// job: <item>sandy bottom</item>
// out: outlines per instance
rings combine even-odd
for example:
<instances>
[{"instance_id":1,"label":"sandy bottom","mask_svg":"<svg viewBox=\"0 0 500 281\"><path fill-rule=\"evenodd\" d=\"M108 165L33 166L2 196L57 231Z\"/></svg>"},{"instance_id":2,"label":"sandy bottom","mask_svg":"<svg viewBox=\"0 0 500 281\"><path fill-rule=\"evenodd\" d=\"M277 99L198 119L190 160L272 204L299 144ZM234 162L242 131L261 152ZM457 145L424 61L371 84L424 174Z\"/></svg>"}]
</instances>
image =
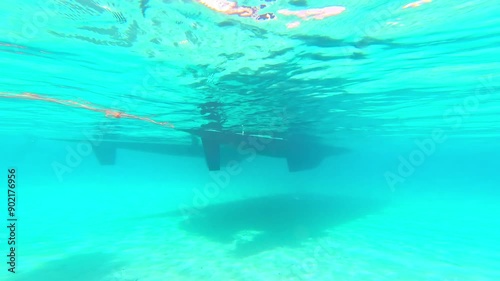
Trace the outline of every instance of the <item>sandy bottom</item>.
<instances>
[{"instance_id":1,"label":"sandy bottom","mask_svg":"<svg viewBox=\"0 0 500 281\"><path fill-rule=\"evenodd\" d=\"M500 224L498 218L500 207L494 202L481 199L438 196L393 200L380 205L354 199L325 198L307 195L294 195L245 200L208 207L190 219L174 214L165 214L98 221L94 219L40 221L18 231L25 233L19 243L18 272L12 280L23 281L103 281L222 280L397 280L414 281L431 280L456 281L500 280L500 269L497 263L500 259Z\"/></svg>"}]
</instances>

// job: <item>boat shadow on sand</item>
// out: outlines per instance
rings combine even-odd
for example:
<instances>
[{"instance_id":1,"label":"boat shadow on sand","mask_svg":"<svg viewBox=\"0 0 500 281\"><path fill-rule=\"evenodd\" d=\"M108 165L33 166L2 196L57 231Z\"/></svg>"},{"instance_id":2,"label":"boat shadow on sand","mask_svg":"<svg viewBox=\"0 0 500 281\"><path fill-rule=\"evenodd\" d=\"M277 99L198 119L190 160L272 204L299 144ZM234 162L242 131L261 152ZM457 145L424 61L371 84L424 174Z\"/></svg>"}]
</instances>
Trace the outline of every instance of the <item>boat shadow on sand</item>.
<instances>
[{"instance_id":1,"label":"boat shadow on sand","mask_svg":"<svg viewBox=\"0 0 500 281\"><path fill-rule=\"evenodd\" d=\"M316 238L324 236L326 232L336 226L356 219L379 210L386 204L378 200L372 200L356 198L334 197L319 195L304 194L300 195L284 195L256 198L208 206L195 215L188 218L181 223L181 228L186 231L203 236L213 241L232 245L232 254L238 257L246 257L279 247L296 247L309 238Z\"/></svg>"}]
</instances>

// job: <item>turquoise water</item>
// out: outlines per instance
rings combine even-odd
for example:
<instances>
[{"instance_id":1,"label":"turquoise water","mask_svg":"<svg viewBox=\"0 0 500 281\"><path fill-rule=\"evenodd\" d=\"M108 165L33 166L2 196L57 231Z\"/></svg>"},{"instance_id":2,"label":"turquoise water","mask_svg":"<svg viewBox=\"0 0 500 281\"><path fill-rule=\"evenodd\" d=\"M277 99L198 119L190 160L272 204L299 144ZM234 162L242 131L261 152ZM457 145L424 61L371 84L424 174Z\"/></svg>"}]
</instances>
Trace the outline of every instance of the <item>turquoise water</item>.
<instances>
[{"instance_id":1,"label":"turquoise water","mask_svg":"<svg viewBox=\"0 0 500 281\"><path fill-rule=\"evenodd\" d=\"M277 13L276 20L262 21L219 14L193 1L157 1L27 0L20 3L0 2L0 154L0 165L7 190L9 169L16 169L15 274L8 271L9 231L3 227L1 280L42 281L267 280L430 280L455 281L500 280L499 159L500 117L500 8L496 1L434 1L403 9L410 1L278 1L261 11ZM322 20L307 20L279 14L280 9L297 10L329 6L345 6L345 12ZM202 144L208 139L207 132L218 140L231 138L232 145L222 144L220 171L208 171ZM3 220L9 226L8 197L5 192ZM295 164L311 163L310 168L289 172ZM262 1L239 1L240 5L259 5ZM286 25L301 22L295 29Z\"/></svg>"}]
</instances>

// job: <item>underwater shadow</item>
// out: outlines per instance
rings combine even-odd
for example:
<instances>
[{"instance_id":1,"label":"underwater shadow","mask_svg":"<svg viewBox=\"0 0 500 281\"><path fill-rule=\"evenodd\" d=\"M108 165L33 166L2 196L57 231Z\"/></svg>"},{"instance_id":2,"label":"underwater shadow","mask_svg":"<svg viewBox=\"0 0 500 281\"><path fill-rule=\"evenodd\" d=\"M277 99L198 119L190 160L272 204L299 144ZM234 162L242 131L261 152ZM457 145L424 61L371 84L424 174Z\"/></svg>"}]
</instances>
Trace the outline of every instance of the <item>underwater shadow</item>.
<instances>
[{"instance_id":1,"label":"underwater shadow","mask_svg":"<svg viewBox=\"0 0 500 281\"><path fill-rule=\"evenodd\" d=\"M281 195L251 199L208 206L195 215L182 222L181 228L189 232L203 236L213 241L232 245L232 254L238 257L246 257L279 247L293 247L298 246L308 238L316 238L325 235L327 230L341 224L358 218L381 209L385 205L383 202L356 198L334 197L324 195L303 194L299 195Z\"/></svg>"}]
</instances>

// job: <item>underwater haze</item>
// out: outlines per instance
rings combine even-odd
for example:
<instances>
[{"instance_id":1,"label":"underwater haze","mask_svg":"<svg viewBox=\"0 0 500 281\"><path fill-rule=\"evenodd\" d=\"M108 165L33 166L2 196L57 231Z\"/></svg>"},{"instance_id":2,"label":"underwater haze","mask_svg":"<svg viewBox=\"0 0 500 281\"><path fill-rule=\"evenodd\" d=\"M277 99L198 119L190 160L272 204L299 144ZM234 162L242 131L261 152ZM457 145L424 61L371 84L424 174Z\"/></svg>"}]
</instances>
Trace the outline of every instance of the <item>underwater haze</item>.
<instances>
[{"instance_id":1,"label":"underwater haze","mask_svg":"<svg viewBox=\"0 0 500 281\"><path fill-rule=\"evenodd\" d=\"M0 2L0 178L1 185L0 280L27 281L189 281L201 280L260 281L500 281L500 39L500 4L494 0L398 0L382 1L240 0L233 6L225 0L28 0Z\"/></svg>"}]
</instances>

